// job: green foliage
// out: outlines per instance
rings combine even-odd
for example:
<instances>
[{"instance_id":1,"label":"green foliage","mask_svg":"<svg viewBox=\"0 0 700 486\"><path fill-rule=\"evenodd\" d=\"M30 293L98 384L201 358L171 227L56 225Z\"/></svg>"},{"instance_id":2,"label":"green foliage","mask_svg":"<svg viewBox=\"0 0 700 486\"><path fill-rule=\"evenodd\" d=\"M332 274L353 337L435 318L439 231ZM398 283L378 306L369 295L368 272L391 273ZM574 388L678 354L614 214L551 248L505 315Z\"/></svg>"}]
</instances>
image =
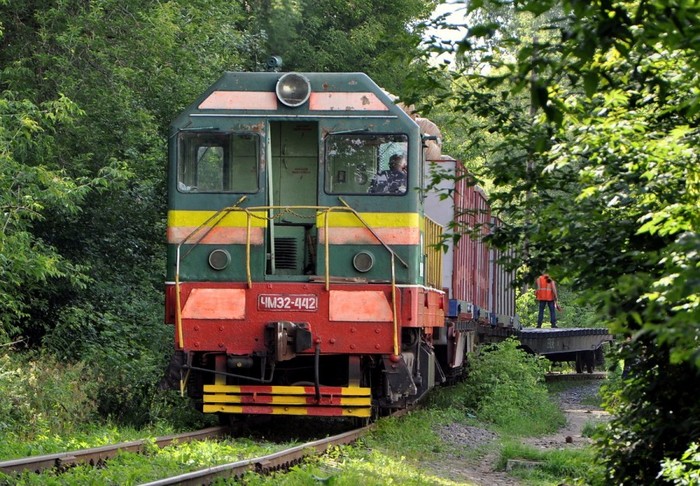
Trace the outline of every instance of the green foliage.
<instances>
[{"instance_id":1,"label":"green foliage","mask_svg":"<svg viewBox=\"0 0 700 486\"><path fill-rule=\"evenodd\" d=\"M418 46L421 32L416 22L428 17L432 11L433 1L405 0L389 2L378 0L359 0L350 4L341 0L275 0L258 4L256 16L267 36L267 49L270 54L279 55L283 61L283 71L335 72L365 72L382 87L396 94L400 93L404 83L411 74L418 70L415 65L419 54Z\"/></svg>"},{"instance_id":2,"label":"green foliage","mask_svg":"<svg viewBox=\"0 0 700 486\"><path fill-rule=\"evenodd\" d=\"M621 378L611 381L605 394L607 408L611 411L612 417L603 436L597 437L601 463L606 466L610 481L622 473L633 483L641 483L652 477L656 478L660 474L663 458L679 457L688 449L689 437L695 437L700 427L700 404L695 394L687 392L700 386L700 372L690 363L671 364L669 349L653 342L649 334L627 342L619 351L619 355L626 362ZM625 467L620 471L620 460L635 464L635 469ZM670 388L668 383L679 384Z\"/></svg>"},{"instance_id":3,"label":"green foliage","mask_svg":"<svg viewBox=\"0 0 700 486\"><path fill-rule=\"evenodd\" d=\"M74 104L64 97L37 105L26 99L20 99L12 92L6 91L0 95L0 206L2 213L0 220L0 341L5 341L19 332L21 319L27 316L32 304L28 293L45 285L48 280L58 279L66 284L79 288L85 287L81 267L62 257L56 248L31 233L32 226L45 219L46 213L51 211L65 215L76 214L89 189L86 181L69 177L63 169L52 170L32 161L31 154L43 161L52 158L55 131L63 124L69 124L83 113Z\"/></svg>"},{"instance_id":4,"label":"green foliage","mask_svg":"<svg viewBox=\"0 0 700 486\"><path fill-rule=\"evenodd\" d=\"M481 176L495 183L489 198L505 224L490 237L493 244L517 249L513 264L523 266L522 279L529 282L545 268L594 302L598 321L628 343L625 359L635 361L612 400L616 417L601 447L611 484L654 483L663 457L679 457L697 437L696 403L700 402L699 388L692 385L700 367L700 299L698 292L700 278L699 227L700 180L697 131L700 103L696 88L700 26L700 13L693 2L554 2L533 0L513 3L482 1L467 4L470 30L455 50L457 68L437 74L442 90L439 98L428 84L429 100L441 99L467 118L475 130L489 132L491 137L477 137L469 154L479 154L486 164ZM669 396L683 408L666 401Z\"/></svg>"},{"instance_id":5,"label":"green foliage","mask_svg":"<svg viewBox=\"0 0 700 486\"><path fill-rule=\"evenodd\" d=\"M25 355L3 352L0 356L0 393L4 398L0 402L0 437L4 439L0 442L15 440L39 440L41 437L74 433L83 425L95 419L97 408L94 398L96 385L91 379L89 370L82 364L72 365L61 362L48 355L36 354Z\"/></svg>"},{"instance_id":6,"label":"green foliage","mask_svg":"<svg viewBox=\"0 0 700 486\"><path fill-rule=\"evenodd\" d=\"M476 357L469 361L468 379L459 385L451 404L462 409L466 413L474 413L478 419L494 424L512 435L536 435L554 431L564 424L563 415L549 397L543 378L549 364L544 358L529 354L518 348L519 344L517 340L511 339L495 345L491 345L481 348Z\"/></svg>"},{"instance_id":7,"label":"green foliage","mask_svg":"<svg viewBox=\"0 0 700 486\"><path fill-rule=\"evenodd\" d=\"M695 485L700 483L700 452L698 443L692 443L688 449L683 454L680 459L666 459L663 461L661 474L664 479L673 481L673 484L687 486Z\"/></svg>"}]
</instances>

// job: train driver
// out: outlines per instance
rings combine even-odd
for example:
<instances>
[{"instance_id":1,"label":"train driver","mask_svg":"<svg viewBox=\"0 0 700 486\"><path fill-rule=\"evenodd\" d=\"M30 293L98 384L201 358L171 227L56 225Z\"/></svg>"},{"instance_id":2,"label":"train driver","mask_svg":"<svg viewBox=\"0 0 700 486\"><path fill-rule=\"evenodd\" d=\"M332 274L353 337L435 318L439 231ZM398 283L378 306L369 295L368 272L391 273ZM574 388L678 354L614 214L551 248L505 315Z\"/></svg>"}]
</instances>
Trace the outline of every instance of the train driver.
<instances>
[{"instance_id":1,"label":"train driver","mask_svg":"<svg viewBox=\"0 0 700 486\"><path fill-rule=\"evenodd\" d=\"M393 154L389 160L389 170L385 170L380 172L375 175L370 185L369 193L404 194L407 189L407 173L406 160L404 154Z\"/></svg>"}]
</instances>

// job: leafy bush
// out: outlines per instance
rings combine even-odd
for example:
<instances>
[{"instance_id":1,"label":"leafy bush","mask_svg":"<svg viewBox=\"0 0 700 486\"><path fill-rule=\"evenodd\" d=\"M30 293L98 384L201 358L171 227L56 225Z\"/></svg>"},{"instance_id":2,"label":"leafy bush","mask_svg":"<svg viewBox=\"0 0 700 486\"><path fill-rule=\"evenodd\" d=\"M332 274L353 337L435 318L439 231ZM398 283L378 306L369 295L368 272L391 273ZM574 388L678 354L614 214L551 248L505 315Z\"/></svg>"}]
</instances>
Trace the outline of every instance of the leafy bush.
<instances>
[{"instance_id":1,"label":"leafy bush","mask_svg":"<svg viewBox=\"0 0 700 486\"><path fill-rule=\"evenodd\" d=\"M22 354L5 352L0 355L0 395L7 398L0 401L0 437L13 436L20 439L31 440L41 435L70 433L94 419L97 406L94 399L95 387L84 364L70 364L62 362L49 355Z\"/></svg>"},{"instance_id":2,"label":"leafy bush","mask_svg":"<svg viewBox=\"0 0 700 486\"><path fill-rule=\"evenodd\" d=\"M461 390L458 394L462 397L464 409L473 411L479 419L492 423L518 435L536 435L554 431L565 424L565 418L555 403L550 400L543 376L548 367L547 359L529 354L519 348L519 342L513 338L498 344L482 347L474 358L470 361L467 380L460 386Z\"/></svg>"},{"instance_id":3,"label":"leafy bush","mask_svg":"<svg viewBox=\"0 0 700 486\"><path fill-rule=\"evenodd\" d=\"M169 354L172 350L172 327L162 324L162 295L155 290L145 276L135 271L128 275L131 280L140 277L140 281L129 281L115 282L112 275L106 273L102 280L94 282L90 291L98 305L83 303L77 306L65 307L57 317L55 327L44 336L43 343L45 348L66 359L83 362L90 369L96 385L96 399L100 415L119 423L140 427L152 421L150 415L151 402L166 368ZM132 289L127 293L122 290L127 286Z\"/></svg>"},{"instance_id":4,"label":"leafy bush","mask_svg":"<svg viewBox=\"0 0 700 486\"><path fill-rule=\"evenodd\" d=\"M700 387L700 372L691 362L671 363L671 349L653 341L649 335L640 335L637 339L626 342L618 351L625 362L624 370L619 379L610 381L604 392L605 406L611 413L612 417L604 433L597 441L600 461L606 468L609 482L616 484L651 484L660 483L661 465L666 458L680 458L698 438L697 432L700 428L700 403L697 391Z\"/></svg>"},{"instance_id":5,"label":"leafy bush","mask_svg":"<svg viewBox=\"0 0 700 486\"><path fill-rule=\"evenodd\" d=\"M167 361L164 354L170 335L166 326L139 326L139 322L132 324L123 322L105 314L100 339L102 346L94 346L86 353L85 360L94 371L99 385L97 398L101 415L108 417L120 423L126 423L138 427L150 422L150 408L152 397L166 369Z\"/></svg>"},{"instance_id":6,"label":"leafy bush","mask_svg":"<svg viewBox=\"0 0 700 486\"><path fill-rule=\"evenodd\" d=\"M693 442L686 452L685 451L680 459L665 459L662 464L661 476L667 480L672 480L674 484L683 486L700 484L700 445Z\"/></svg>"}]
</instances>

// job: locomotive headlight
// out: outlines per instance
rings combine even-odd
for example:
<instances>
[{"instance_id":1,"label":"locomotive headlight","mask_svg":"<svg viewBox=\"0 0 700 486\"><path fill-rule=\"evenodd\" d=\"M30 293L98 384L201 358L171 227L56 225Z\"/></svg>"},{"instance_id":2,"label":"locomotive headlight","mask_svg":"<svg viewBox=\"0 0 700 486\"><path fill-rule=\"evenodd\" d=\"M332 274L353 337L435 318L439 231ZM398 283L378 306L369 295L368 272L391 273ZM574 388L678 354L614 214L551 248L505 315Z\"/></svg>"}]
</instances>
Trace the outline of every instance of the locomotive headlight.
<instances>
[{"instance_id":1,"label":"locomotive headlight","mask_svg":"<svg viewBox=\"0 0 700 486\"><path fill-rule=\"evenodd\" d=\"M359 272L363 273L367 272L373 268L374 262L374 258L372 253L365 251L361 251L356 254L353 258L353 265L355 269Z\"/></svg>"},{"instance_id":2,"label":"locomotive headlight","mask_svg":"<svg viewBox=\"0 0 700 486\"><path fill-rule=\"evenodd\" d=\"M208 261L210 266L215 270L221 270L225 269L229 265L231 261L231 257L227 250L219 249L215 249L209 254Z\"/></svg>"},{"instance_id":3,"label":"locomotive headlight","mask_svg":"<svg viewBox=\"0 0 700 486\"><path fill-rule=\"evenodd\" d=\"M311 90L310 81L305 77L297 73L287 73L278 80L276 87L276 93L280 102L289 107L298 107L305 103L310 98Z\"/></svg>"}]
</instances>

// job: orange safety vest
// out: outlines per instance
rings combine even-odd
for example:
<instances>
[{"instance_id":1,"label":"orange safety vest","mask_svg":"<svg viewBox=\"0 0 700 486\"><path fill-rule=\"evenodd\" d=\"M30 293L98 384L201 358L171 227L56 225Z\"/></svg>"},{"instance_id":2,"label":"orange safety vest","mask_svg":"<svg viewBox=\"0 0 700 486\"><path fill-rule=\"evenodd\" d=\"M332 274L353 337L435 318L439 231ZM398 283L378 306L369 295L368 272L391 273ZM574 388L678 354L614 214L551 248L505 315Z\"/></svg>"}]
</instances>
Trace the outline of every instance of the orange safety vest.
<instances>
[{"instance_id":1,"label":"orange safety vest","mask_svg":"<svg viewBox=\"0 0 700 486\"><path fill-rule=\"evenodd\" d=\"M553 280L547 281L548 276L542 274L537 280L536 299L540 301L555 301L555 285Z\"/></svg>"}]
</instances>

